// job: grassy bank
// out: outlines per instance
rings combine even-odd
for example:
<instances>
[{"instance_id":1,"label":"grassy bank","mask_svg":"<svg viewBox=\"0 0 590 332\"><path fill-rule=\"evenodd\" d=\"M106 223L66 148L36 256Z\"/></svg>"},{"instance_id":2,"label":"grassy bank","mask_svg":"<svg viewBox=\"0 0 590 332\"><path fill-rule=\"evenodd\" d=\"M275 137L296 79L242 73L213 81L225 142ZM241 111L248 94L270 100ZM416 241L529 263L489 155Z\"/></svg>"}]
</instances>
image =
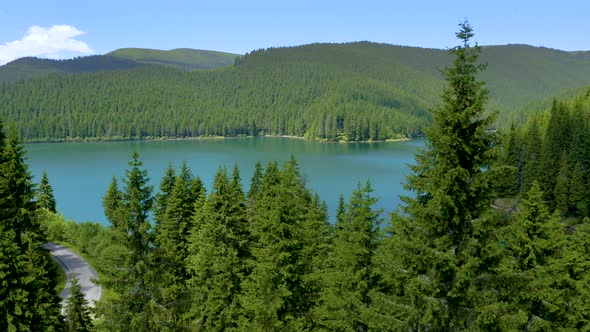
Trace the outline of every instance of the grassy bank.
<instances>
[{"instance_id":1,"label":"grassy bank","mask_svg":"<svg viewBox=\"0 0 590 332\"><path fill-rule=\"evenodd\" d=\"M65 272L55 259L51 259L56 269L57 274L56 275L56 279L57 283L55 289L56 293L60 294L63 290L65 287L67 281L67 277Z\"/></svg>"}]
</instances>

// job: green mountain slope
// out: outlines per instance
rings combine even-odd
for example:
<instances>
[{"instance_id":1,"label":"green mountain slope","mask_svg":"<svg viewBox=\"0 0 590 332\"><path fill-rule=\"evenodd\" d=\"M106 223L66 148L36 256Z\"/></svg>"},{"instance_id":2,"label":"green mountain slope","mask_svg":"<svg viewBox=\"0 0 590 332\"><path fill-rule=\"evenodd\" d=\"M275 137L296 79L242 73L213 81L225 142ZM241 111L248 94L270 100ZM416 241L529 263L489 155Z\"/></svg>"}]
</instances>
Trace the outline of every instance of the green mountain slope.
<instances>
[{"instance_id":1,"label":"green mountain slope","mask_svg":"<svg viewBox=\"0 0 590 332\"><path fill-rule=\"evenodd\" d=\"M223 67L232 64L238 55L235 54L213 51L182 48L165 51L163 50L136 48L122 48L106 54L114 57L133 60L140 63L170 66L186 70L201 69L209 69Z\"/></svg>"},{"instance_id":2,"label":"green mountain slope","mask_svg":"<svg viewBox=\"0 0 590 332\"><path fill-rule=\"evenodd\" d=\"M93 72L109 70L120 70L129 69L145 65L131 60L107 56L96 55L96 56L79 57L74 59L62 60L43 59L32 57L19 58L0 67L0 82L10 82L46 76L53 73L72 73Z\"/></svg>"},{"instance_id":3,"label":"green mountain slope","mask_svg":"<svg viewBox=\"0 0 590 332\"><path fill-rule=\"evenodd\" d=\"M378 140L419 135L422 127L430 122L429 109L438 103L443 84L439 70L451 61L446 51L363 42L343 44L316 44L254 51L235 60L235 65L207 71L185 71L163 66L150 66L116 71L74 74L55 74L41 79L2 85L0 89L0 105L4 105L2 115L7 124L16 124L24 138L36 140L49 140L97 138L187 137L217 135L226 136L271 134L303 136L314 139L337 140ZM489 109L500 111L500 119L507 124L513 110L567 91L590 84L590 52L566 52L520 45L483 47L483 58L490 65L482 77L491 91Z\"/></svg>"},{"instance_id":4,"label":"green mountain slope","mask_svg":"<svg viewBox=\"0 0 590 332\"><path fill-rule=\"evenodd\" d=\"M488 82L488 87L491 92L492 105L504 111L522 107L532 102L550 98L556 95L563 95L570 91L590 84L590 52L566 52L558 50L521 45L483 47L482 60L488 63L488 67L482 78Z\"/></svg>"},{"instance_id":5,"label":"green mountain slope","mask_svg":"<svg viewBox=\"0 0 590 332\"><path fill-rule=\"evenodd\" d=\"M64 60L42 59L34 57L19 58L0 67L0 82L10 82L46 76L53 73L75 73L130 69L142 66L151 65L169 66L185 70L204 69L223 67L232 64L238 55L234 54L212 51L189 49L176 49L168 51L136 48L126 48L116 50L105 55L97 55Z\"/></svg>"}]
</instances>

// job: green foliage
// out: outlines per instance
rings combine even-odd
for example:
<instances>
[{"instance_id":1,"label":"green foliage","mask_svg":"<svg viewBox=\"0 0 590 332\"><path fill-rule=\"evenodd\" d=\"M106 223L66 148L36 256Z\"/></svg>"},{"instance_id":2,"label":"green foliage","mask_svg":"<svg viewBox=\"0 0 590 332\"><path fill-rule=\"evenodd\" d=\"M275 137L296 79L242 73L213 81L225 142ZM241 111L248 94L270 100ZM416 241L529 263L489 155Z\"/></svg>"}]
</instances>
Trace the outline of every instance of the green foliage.
<instances>
[{"instance_id":1,"label":"green foliage","mask_svg":"<svg viewBox=\"0 0 590 332\"><path fill-rule=\"evenodd\" d=\"M116 177L113 177L112 180L102 201L105 213L107 219L116 230L123 226L119 224L119 219L118 214L120 210L121 206L122 195L118 187L118 183Z\"/></svg>"},{"instance_id":2,"label":"green foliage","mask_svg":"<svg viewBox=\"0 0 590 332\"><path fill-rule=\"evenodd\" d=\"M321 271L322 277L322 294L320 303L314 311L315 320L319 327L334 331L339 330L366 331L369 324L367 312L370 301L369 292L377 285L373 271L373 257L376 251L378 243L378 228L381 222L379 216L382 211L374 211L373 206L378 200L372 196L371 184L367 182L363 187L359 182L348 204L339 207L337 222L333 241L326 265Z\"/></svg>"},{"instance_id":3,"label":"green foliage","mask_svg":"<svg viewBox=\"0 0 590 332\"><path fill-rule=\"evenodd\" d=\"M512 139L504 144L504 155L520 155L520 158L510 157L501 159L500 164L517 170L517 176L512 180L518 192L527 192L510 224L503 228L498 244L504 243L505 250L501 256L501 264L497 265L493 278L495 292L486 292L489 302L497 304L487 306L487 325L502 329L555 330L588 330L588 308L587 247L581 244L587 234L588 194L588 167L590 160L588 153L588 136L590 103L587 94L580 94L568 102L553 100L548 112L537 114L519 127L514 127L505 135ZM561 221L559 215L569 218L569 227Z\"/></svg>"},{"instance_id":4,"label":"green foliage","mask_svg":"<svg viewBox=\"0 0 590 332\"><path fill-rule=\"evenodd\" d=\"M242 307L239 301L239 297L242 292L241 284L248 272L250 255L250 237L246 215L245 199L243 193L238 170L236 166L230 179L225 168L219 168L215 176L212 190L201 209L197 213L195 217L196 227L191 237L190 245L189 268L193 275L190 281L190 286L193 296L194 305L192 311L194 319L193 326L195 330L224 330L237 328L242 312Z\"/></svg>"},{"instance_id":5,"label":"green foliage","mask_svg":"<svg viewBox=\"0 0 590 332\"><path fill-rule=\"evenodd\" d=\"M517 268L521 270L528 270L547 263L545 259L551 256L559 247L564 239L562 229L558 223L559 218L551 214L543 199L543 193L538 183L535 181L527 194L527 198L523 199L519 207L518 222L514 223L514 231L513 235L516 242L513 246L517 260Z\"/></svg>"},{"instance_id":6,"label":"green foliage","mask_svg":"<svg viewBox=\"0 0 590 332\"><path fill-rule=\"evenodd\" d=\"M14 134L5 139L3 132L2 124L0 121L0 331L62 331L63 318L60 312L60 300L55 290L56 284L56 271L49 254L42 246L46 239L36 217L36 205L33 199L35 194L28 167L24 162L24 148Z\"/></svg>"},{"instance_id":7,"label":"green foliage","mask_svg":"<svg viewBox=\"0 0 590 332\"><path fill-rule=\"evenodd\" d=\"M525 192L529 190L534 180L541 178L542 168L542 157L541 153L542 143L541 135L537 118L533 117L530 123L530 128L527 133L525 139L526 141L523 147L524 149L524 156L525 162L522 168L522 186L520 190Z\"/></svg>"},{"instance_id":8,"label":"green foliage","mask_svg":"<svg viewBox=\"0 0 590 332\"><path fill-rule=\"evenodd\" d=\"M549 300L559 308L558 322L562 325L572 330L579 330L581 331L590 329L590 262L588 258L590 254L590 220L586 217L580 224L576 226L574 234L568 236L566 245L560 253L559 258L555 264L551 264L545 272L546 279L546 283L551 283L554 289Z\"/></svg>"},{"instance_id":9,"label":"green foliage","mask_svg":"<svg viewBox=\"0 0 590 332\"><path fill-rule=\"evenodd\" d=\"M88 307L88 303L83 294L78 279L74 277L71 282L71 288L70 286L71 295L67 300L67 304L65 310L65 315L66 331L71 332L82 332L93 331L93 326L89 308Z\"/></svg>"},{"instance_id":10,"label":"green foliage","mask_svg":"<svg viewBox=\"0 0 590 332\"><path fill-rule=\"evenodd\" d=\"M42 176L37 193L37 203L38 207L47 209L49 211L55 213L56 211L56 204L55 199L53 194L53 190L50 184L45 171L43 171Z\"/></svg>"},{"instance_id":11,"label":"green foliage","mask_svg":"<svg viewBox=\"0 0 590 332\"><path fill-rule=\"evenodd\" d=\"M568 198L569 194L569 189L570 185L569 180L569 168L567 158L567 154L564 152L562 155L559 166L559 170L555 182L554 192L556 209L563 214L567 214L568 210L569 200Z\"/></svg>"},{"instance_id":12,"label":"green foliage","mask_svg":"<svg viewBox=\"0 0 590 332\"><path fill-rule=\"evenodd\" d=\"M128 255L128 250L117 238L113 229L97 223L85 222L66 221L63 215L55 214L42 209L38 211L42 229L46 232L48 240L60 243L80 254L86 260L97 270L103 294L99 303L107 301L118 296L110 286L112 285L112 279L122 278L126 272L122 268L125 264L125 260Z\"/></svg>"},{"instance_id":13,"label":"green foliage","mask_svg":"<svg viewBox=\"0 0 590 332\"><path fill-rule=\"evenodd\" d=\"M160 192L156 195L155 200L155 213L156 229L164 220L164 216L166 212L167 208L167 201L170 196L175 185L176 180L176 176L175 171L171 163L169 163L164 176L161 180L160 185Z\"/></svg>"},{"instance_id":14,"label":"green foliage","mask_svg":"<svg viewBox=\"0 0 590 332\"><path fill-rule=\"evenodd\" d=\"M149 256L153 244L148 217L152 207L153 198L152 193L152 187L148 185L149 181L146 170L142 169L142 163L137 152L134 152L129 163L130 169L126 170L126 175L123 181L125 185L121 193L117 209L115 210L113 224L114 235L125 249L127 254L124 258L123 266L114 271L107 282L107 286L112 287L121 297L107 302L98 308L98 313L105 316L105 326L119 330L149 331L153 329L153 322L151 318L151 304L154 297L152 286L149 280L150 265Z\"/></svg>"},{"instance_id":15,"label":"green foliage","mask_svg":"<svg viewBox=\"0 0 590 332\"><path fill-rule=\"evenodd\" d=\"M589 211L588 187L590 164L590 98L583 93L570 101L560 101L554 100L550 110L532 117L523 125L517 128L513 127L505 136L511 137L509 141L504 144L504 154L512 156L500 160L498 165L518 170L515 175L495 183L496 186L506 186L515 188L515 190L503 191L504 195L510 196L520 192L526 192L531 188L533 181L538 181L545 194L545 200L551 210L557 210L566 216L571 216L582 218L588 215Z\"/></svg>"},{"instance_id":16,"label":"green foliage","mask_svg":"<svg viewBox=\"0 0 590 332\"><path fill-rule=\"evenodd\" d=\"M588 188L588 182L590 179L588 176L588 169L583 166L586 162L582 161L578 161L575 165L570 177L568 192L568 210L574 211L574 214L578 216L588 216L590 212L588 208L590 203L588 196L589 191Z\"/></svg>"},{"instance_id":17,"label":"green foliage","mask_svg":"<svg viewBox=\"0 0 590 332\"><path fill-rule=\"evenodd\" d=\"M176 331L187 327L183 318L184 314L189 311L191 299L187 284L190 277L186 260L189 254L189 235L194 227L193 216L195 212L196 202L199 197L194 197L193 184L193 177L187 165L183 163L178 175L174 175L176 171L169 167L162 181L161 187L162 191L157 197L160 202L158 209L165 209L154 229L155 249L152 256L155 273L155 283L159 293L155 300L157 307L152 317L162 329ZM166 186L170 179L174 182L171 187ZM164 190L169 190L165 195Z\"/></svg>"},{"instance_id":18,"label":"green foliage","mask_svg":"<svg viewBox=\"0 0 590 332\"><path fill-rule=\"evenodd\" d=\"M538 330L556 330L560 328L568 327L568 322L564 321L563 316L569 310L566 303L575 298L571 293L566 295L571 284L564 275L569 253L564 251L566 244L566 237L558 215L551 214L543 198L544 194L535 180L519 207L519 212L515 215L511 224L506 227L504 236L507 244L507 250L501 266L499 277L511 282L512 285L503 284L502 289L504 298L495 299L502 300L507 306L495 312L495 322L510 321L514 324L512 328ZM555 283L557 279L562 279L564 283Z\"/></svg>"},{"instance_id":19,"label":"green foliage","mask_svg":"<svg viewBox=\"0 0 590 332\"><path fill-rule=\"evenodd\" d=\"M56 293L61 295L60 293L63 291L66 285L67 281L67 276L65 272L57 262L58 261L52 260L54 267L56 275L56 282L55 291Z\"/></svg>"},{"instance_id":20,"label":"green foliage","mask_svg":"<svg viewBox=\"0 0 590 332\"><path fill-rule=\"evenodd\" d=\"M0 102L4 107L2 114L4 120L19 129L21 136L29 140L40 141L216 136L265 135L290 135L321 140L360 141L419 136L432 119L427 110L439 101L438 92L444 84L438 69L449 64L451 59L445 51L360 42L344 44L318 44L254 51L237 59L235 65L215 70L189 72L161 66L143 66L122 70L69 74L53 74L40 79L17 82L0 86ZM590 56L516 45L483 48L483 55L492 67L482 75L494 92L490 97L491 107L502 111L515 108L533 101L590 83ZM171 55L174 63L182 58L179 51L159 51L130 49L114 52L125 57L147 59L160 57L149 52Z\"/></svg>"},{"instance_id":21,"label":"green foliage","mask_svg":"<svg viewBox=\"0 0 590 332\"><path fill-rule=\"evenodd\" d=\"M322 242L326 241L328 230L324 208L311 194L305 186L296 161L293 159L284 165L282 170L273 162L268 164L263 175L260 192L253 199L250 229L253 239L252 249L253 262L252 271L242 284L243 294L239 302L245 310L244 319L240 321L241 329L268 330L279 330L283 329L300 330L309 324L309 310L317 301L318 281L313 277L314 267L325 259Z\"/></svg>"},{"instance_id":22,"label":"green foliage","mask_svg":"<svg viewBox=\"0 0 590 332\"><path fill-rule=\"evenodd\" d=\"M426 130L427 136L426 149L417 155L417 165L411 167L414 174L409 176L406 188L416 193L416 198L404 197L403 214L394 214L390 231L392 235L387 241L379 261L379 273L383 279L383 291L374 293L376 317L382 316L371 323L378 329L398 328L413 330L457 330L468 329L473 322L470 312L474 306L467 292L471 279L478 271L478 258L473 256L476 243L474 239L475 221L482 218L491 201L489 174L485 170L494 158L492 147L494 136L486 131L492 123L492 117L486 116L484 109L488 93L475 75L486 67L476 63L480 52L479 46L471 47L469 42L473 34L471 26L465 21L457 35L462 44L449 51L455 56L454 65L442 71L448 84L442 95L443 104L434 110L434 125ZM391 301L393 305L386 306L385 301Z\"/></svg>"}]
</instances>

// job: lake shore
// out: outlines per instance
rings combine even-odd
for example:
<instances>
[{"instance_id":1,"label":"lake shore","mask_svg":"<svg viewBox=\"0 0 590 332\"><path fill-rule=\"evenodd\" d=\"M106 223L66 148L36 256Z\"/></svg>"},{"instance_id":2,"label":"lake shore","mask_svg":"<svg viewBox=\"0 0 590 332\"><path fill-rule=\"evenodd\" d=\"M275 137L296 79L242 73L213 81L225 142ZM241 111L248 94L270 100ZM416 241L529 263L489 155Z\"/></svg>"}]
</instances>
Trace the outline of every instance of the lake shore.
<instances>
[{"instance_id":1,"label":"lake shore","mask_svg":"<svg viewBox=\"0 0 590 332\"><path fill-rule=\"evenodd\" d=\"M103 137L95 138L72 138L58 139L36 140L25 140L24 144L53 143L89 143L112 142L156 141L180 141L203 140L215 140L234 139L258 137L271 138L284 138L302 140L323 143L338 143L342 144L359 143L377 143L392 142L407 141L413 139L408 137L398 138L391 138L383 140L372 140L354 141L338 140L312 139L301 136L285 135L263 135L253 136L246 135L242 136L207 136L185 137L153 137L131 138L115 137L107 138Z\"/></svg>"}]
</instances>

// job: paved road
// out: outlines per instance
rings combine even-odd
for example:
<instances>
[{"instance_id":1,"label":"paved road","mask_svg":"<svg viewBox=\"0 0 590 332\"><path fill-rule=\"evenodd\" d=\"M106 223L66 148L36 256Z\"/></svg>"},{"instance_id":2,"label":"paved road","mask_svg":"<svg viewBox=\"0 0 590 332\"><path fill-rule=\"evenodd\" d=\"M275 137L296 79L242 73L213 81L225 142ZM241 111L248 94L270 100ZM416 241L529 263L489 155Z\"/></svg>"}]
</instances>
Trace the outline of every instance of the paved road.
<instances>
[{"instance_id":1,"label":"paved road","mask_svg":"<svg viewBox=\"0 0 590 332\"><path fill-rule=\"evenodd\" d=\"M55 243L49 242L44 245L45 248L49 250L55 259L65 272L67 277L67 282L64 289L60 294L60 297L65 300L70 296L71 281L73 277L77 277L80 283L81 289L90 305L94 307L95 301L99 300L102 294L102 288L94 283L90 280L98 279L98 275L94 268L81 257L66 247Z\"/></svg>"}]
</instances>

